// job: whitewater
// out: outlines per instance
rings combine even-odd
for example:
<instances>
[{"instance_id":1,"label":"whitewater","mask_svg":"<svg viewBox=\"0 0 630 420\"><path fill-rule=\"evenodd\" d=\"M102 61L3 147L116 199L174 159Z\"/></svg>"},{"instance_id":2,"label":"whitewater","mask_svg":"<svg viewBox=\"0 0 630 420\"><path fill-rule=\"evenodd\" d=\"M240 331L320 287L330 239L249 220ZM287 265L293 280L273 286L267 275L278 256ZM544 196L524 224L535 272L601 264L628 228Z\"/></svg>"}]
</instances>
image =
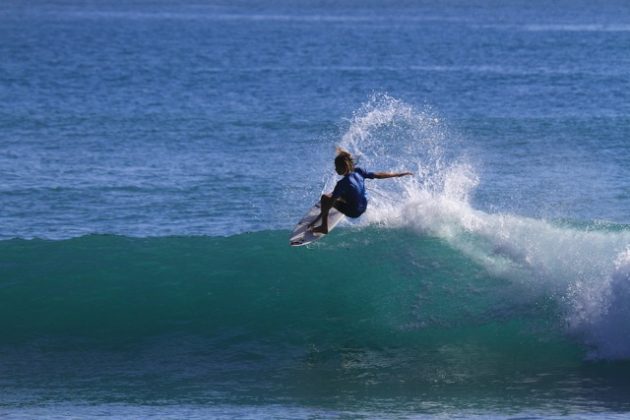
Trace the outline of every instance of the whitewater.
<instances>
[{"instance_id":1,"label":"whitewater","mask_svg":"<svg viewBox=\"0 0 630 420\"><path fill-rule=\"evenodd\" d=\"M361 224L410 230L420 235L430 235L441 239L483 267L494 276L507 279L518 285L516 292L535 296L548 295L563 306L567 333L578 336L592 348L589 357L624 359L630 357L629 286L630 231L627 226L599 223L578 224L563 220L551 221L505 213L490 213L475 209L471 203L471 197L480 179L464 155L449 153L448 127L430 110L420 112L400 101L385 95L374 99L356 113L341 141L341 146L353 152L361 164L371 168L413 168L419 176L410 181L401 181L393 185L381 182L372 184L372 205ZM334 185L334 179L330 179L325 190Z\"/></svg>"}]
</instances>

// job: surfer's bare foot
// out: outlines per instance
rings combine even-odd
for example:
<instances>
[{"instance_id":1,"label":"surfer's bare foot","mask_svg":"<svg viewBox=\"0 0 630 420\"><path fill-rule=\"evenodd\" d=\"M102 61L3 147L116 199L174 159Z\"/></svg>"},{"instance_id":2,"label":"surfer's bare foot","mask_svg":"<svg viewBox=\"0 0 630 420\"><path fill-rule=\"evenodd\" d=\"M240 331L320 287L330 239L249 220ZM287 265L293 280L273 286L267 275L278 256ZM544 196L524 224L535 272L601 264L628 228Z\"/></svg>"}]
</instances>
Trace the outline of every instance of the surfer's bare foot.
<instances>
[{"instance_id":1,"label":"surfer's bare foot","mask_svg":"<svg viewBox=\"0 0 630 420\"><path fill-rule=\"evenodd\" d=\"M311 230L313 233L317 233L326 234L328 233L328 229L320 225L320 226L311 229Z\"/></svg>"}]
</instances>

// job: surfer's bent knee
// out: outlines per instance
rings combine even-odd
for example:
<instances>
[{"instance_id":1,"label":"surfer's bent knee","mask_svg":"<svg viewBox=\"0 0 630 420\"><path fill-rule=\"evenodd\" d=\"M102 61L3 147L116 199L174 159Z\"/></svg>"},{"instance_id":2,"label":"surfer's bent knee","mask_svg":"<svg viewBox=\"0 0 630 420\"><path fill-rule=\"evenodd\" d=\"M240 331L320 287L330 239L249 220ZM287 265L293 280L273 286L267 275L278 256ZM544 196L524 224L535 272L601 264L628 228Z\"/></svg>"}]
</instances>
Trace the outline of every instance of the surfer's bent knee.
<instances>
[{"instance_id":1,"label":"surfer's bent knee","mask_svg":"<svg viewBox=\"0 0 630 420\"><path fill-rule=\"evenodd\" d=\"M332 196L331 195L323 194L321 197L321 201L322 205L328 205L332 206L332 205L334 202L334 200Z\"/></svg>"}]
</instances>

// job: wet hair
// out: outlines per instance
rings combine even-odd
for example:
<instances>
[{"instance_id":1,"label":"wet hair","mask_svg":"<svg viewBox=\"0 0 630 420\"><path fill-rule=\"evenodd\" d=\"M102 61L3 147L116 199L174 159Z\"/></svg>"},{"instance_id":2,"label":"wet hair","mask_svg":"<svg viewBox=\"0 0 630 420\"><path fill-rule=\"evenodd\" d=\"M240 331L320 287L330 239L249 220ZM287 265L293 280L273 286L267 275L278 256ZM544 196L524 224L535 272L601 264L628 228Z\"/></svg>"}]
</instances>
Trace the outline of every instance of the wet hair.
<instances>
[{"instance_id":1,"label":"wet hair","mask_svg":"<svg viewBox=\"0 0 630 420\"><path fill-rule=\"evenodd\" d=\"M337 148L337 155L335 159L335 167L345 168L345 173L348 173L354 171L354 162L351 154L348 152L340 148Z\"/></svg>"}]
</instances>

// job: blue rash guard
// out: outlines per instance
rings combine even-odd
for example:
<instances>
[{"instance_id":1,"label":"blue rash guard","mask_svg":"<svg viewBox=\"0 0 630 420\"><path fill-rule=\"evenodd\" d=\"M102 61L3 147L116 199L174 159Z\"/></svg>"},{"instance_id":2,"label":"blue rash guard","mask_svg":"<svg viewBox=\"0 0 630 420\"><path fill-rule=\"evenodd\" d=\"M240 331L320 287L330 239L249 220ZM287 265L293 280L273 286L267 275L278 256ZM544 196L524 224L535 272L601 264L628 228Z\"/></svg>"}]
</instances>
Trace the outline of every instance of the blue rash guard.
<instances>
[{"instance_id":1,"label":"blue rash guard","mask_svg":"<svg viewBox=\"0 0 630 420\"><path fill-rule=\"evenodd\" d=\"M337 183L332 193L332 197L342 199L335 202L335 207L344 214L349 217L356 218L363 214L367 208L367 199L364 182L364 178L374 179L376 175L372 172L367 172L357 166L354 171L347 174Z\"/></svg>"}]
</instances>

